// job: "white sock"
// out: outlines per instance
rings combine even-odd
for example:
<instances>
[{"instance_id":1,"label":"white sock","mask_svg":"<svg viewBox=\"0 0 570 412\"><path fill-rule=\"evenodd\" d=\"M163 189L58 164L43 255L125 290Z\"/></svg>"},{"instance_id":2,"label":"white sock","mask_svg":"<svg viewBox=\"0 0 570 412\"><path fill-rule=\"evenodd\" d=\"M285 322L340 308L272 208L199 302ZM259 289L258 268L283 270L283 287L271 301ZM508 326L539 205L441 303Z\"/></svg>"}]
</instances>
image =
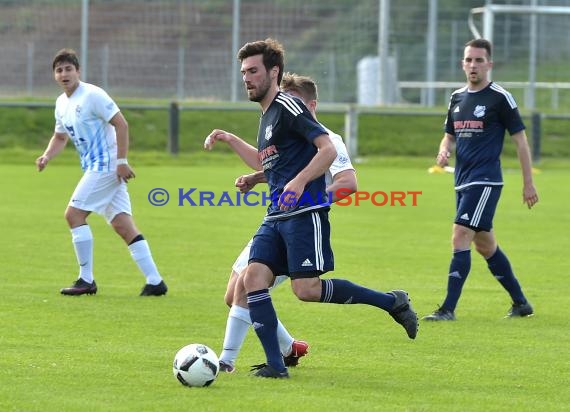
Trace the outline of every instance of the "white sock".
<instances>
[{"instance_id":1,"label":"white sock","mask_svg":"<svg viewBox=\"0 0 570 412\"><path fill-rule=\"evenodd\" d=\"M234 305L230 309L227 320L222 352L221 353L219 359L227 364L234 365L242 346L248 331L251 324L249 309Z\"/></svg>"},{"instance_id":2,"label":"white sock","mask_svg":"<svg viewBox=\"0 0 570 412\"><path fill-rule=\"evenodd\" d=\"M277 335L281 352L283 356L288 356L291 352L294 339L289 333L279 319L278 320L277 331Z\"/></svg>"},{"instance_id":3,"label":"white sock","mask_svg":"<svg viewBox=\"0 0 570 412\"><path fill-rule=\"evenodd\" d=\"M146 284L156 285L158 284L163 280L152 257L149 246L147 241L143 239L136 242L128 246L132 257L147 279Z\"/></svg>"},{"instance_id":4,"label":"white sock","mask_svg":"<svg viewBox=\"0 0 570 412\"><path fill-rule=\"evenodd\" d=\"M90 228L88 224L80 226L71 229L72 241L79 266L79 277L89 283L93 283L93 236Z\"/></svg>"}]
</instances>

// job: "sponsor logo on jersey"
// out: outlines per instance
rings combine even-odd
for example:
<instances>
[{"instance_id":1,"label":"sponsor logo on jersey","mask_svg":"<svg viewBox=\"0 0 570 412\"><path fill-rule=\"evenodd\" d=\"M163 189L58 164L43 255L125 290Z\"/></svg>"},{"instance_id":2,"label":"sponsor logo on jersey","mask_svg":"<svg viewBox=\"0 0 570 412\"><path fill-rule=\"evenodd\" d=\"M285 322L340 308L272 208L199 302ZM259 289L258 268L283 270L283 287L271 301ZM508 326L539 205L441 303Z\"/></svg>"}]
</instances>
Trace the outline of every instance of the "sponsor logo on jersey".
<instances>
[{"instance_id":1,"label":"sponsor logo on jersey","mask_svg":"<svg viewBox=\"0 0 570 412\"><path fill-rule=\"evenodd\" d=\"M454 122L454 129L457 131L473 130L472 131L478 130L482 130L484 127L484 123L483 121L475 120L459 120Z\"/></svg>"}]
</instances>

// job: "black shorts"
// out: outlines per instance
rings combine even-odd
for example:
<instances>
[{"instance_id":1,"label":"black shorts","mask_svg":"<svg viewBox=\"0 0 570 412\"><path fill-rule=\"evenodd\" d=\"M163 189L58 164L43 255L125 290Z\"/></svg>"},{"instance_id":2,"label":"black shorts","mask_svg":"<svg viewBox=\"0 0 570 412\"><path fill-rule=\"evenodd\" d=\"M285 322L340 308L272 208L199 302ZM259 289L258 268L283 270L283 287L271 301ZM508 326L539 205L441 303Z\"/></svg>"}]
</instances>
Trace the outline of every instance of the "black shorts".
<instances>
[{"instance_id":1,"label":"black shorts","mask_svg":"<svg viewBox=\"0 0 570 412\"><path fill-rule=\"evenodd\" d=\"M496 209L502 190L502 186L473 185L456 192L456 212L455 223L472 229L477 232L480 231L490 231L493 226L493 220Z\"/></svg>"},{"instance_id":2,"label":"black shorts","mask_svg":"<svg viewBox=\"0 0 570 412\"><path fill-rule=\"evenodd\" d=\"M328 271L334 270L334 259L330 241L330 226L328 218L328 211L312 211L286 219L280 220L264 221L254 236L249 257L249 263L258 262L267 265L275 275L287 274L292 278L301 278L316 277Z\"/></svg>"}]
</instances>

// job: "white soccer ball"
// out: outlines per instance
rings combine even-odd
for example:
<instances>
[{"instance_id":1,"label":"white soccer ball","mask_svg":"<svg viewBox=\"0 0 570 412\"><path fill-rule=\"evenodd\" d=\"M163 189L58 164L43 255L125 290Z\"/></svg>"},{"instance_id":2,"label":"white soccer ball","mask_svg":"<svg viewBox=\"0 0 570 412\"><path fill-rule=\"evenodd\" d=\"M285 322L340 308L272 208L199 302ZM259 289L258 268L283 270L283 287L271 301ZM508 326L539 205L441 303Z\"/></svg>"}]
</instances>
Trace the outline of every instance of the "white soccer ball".
<instances>
[{"instance_id":1,"label":"white soccer ball","mask_svg":"<svg viewBox=\"0 0 570 412\"><path fill-rule=\"evenodd\" d=\"M208 386L214 382L219 372L219 360L214 351L207 346L202 344L190 344L180 349L175 355L173 365L173 373L180 383L186 386L193 387L201 387Z\"/></svg>"}]
</instances>

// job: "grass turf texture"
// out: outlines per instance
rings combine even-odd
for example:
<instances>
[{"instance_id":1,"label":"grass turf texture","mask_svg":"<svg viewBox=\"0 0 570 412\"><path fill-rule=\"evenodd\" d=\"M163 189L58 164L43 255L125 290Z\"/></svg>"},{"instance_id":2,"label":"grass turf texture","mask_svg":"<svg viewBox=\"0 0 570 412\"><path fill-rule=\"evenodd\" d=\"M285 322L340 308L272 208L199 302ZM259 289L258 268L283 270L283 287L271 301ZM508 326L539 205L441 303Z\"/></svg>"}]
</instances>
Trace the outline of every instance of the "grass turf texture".
<instances>
[{"instance_id":1,"label":"grass turf texture","mask_svg":"<svg viewBox=\"0 0 570 412\"><path fill-rule=\"evenodd\" d=\"M232 262L260 223L264 207L178 207L174 201L163 207L152 207L146 197L153 187L163 187L175 196L177 189L194 187L204 191L234 191L233 179L246 169L223 154L166 161L160 167L132 161L138 176L129 186L136 221L151 246L156 261L170 289L166 298L138 298L144 281L124 245L98 215L89 218L95 238L95 272L99 290L97 296L64 297L58 290L74 281L78 270L62 212L81 173L69 154L53 161L41 175L33 169L34 154L19 154L32 160L29 166L0 163L2 279L0 294L0 409L8 411L122 411L187 410L236 411L269 410L505 411L565 410L570 401L564 377L568 374L567 347L569 332L566 306L569 287L564 277L570 270L567 258L568 192L563 190L570 176L566 166L546 168L534 177L542 200L531 212L521 205L521 177L515 162L506 164L505 185L495 222L499 243L508 255L537 315L528 319L502 319L510 304L508 296L489 273L482 259L474 254L472 270L456 313L459 320L451 323L421 323L417 340L409 341L403 329L382 311L366 306L323 305L298 302L286 285L273 292L277 312L295 337L309 341L310 353L291 373L289 381L261 380L248 376L248 366L265 360L254 332L248 336L234 374L222 374L210 388L184 388L172 377L171 364L176 350L189 343L204 343L220 353L227 311L222 299ZM432 312L444 298L450 253L449 239L454 209L451 175L431 175L426 172L432 159L370 160L357 166L360 191L422 190L416 207L375 207L368 202L358 207L334 207L331 216L337 270L330 277L343 277L378 290L407 289L420 316Z\"/></svg>"}]
</instances>

